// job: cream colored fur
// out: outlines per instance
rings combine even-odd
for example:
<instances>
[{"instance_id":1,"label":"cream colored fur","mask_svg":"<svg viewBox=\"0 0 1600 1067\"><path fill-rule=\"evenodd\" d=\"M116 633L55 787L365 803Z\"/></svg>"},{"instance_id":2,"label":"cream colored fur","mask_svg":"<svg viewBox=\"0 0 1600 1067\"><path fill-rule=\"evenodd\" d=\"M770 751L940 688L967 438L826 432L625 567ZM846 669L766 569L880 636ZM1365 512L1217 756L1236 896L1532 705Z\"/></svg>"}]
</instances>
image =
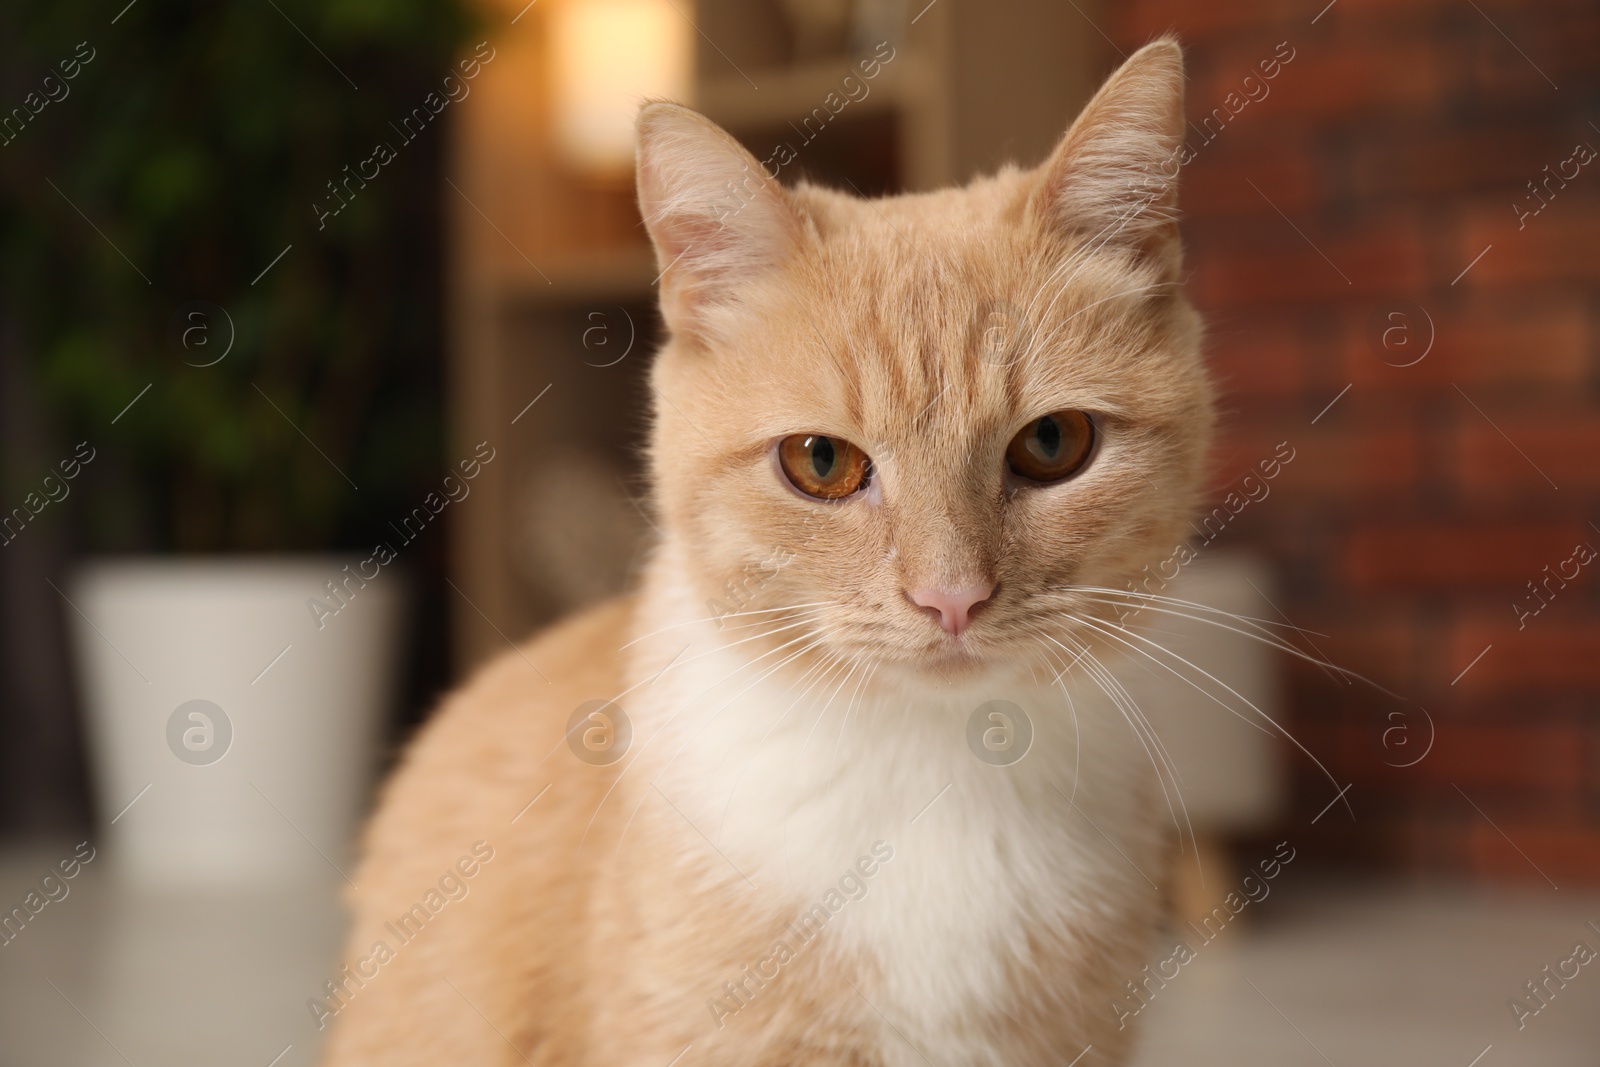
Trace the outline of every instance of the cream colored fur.
<instances>
[{"instance_id":1,"label":"cream colored fur","mask_svg":"<svg viewBox=\"0 0 1600 1067\"><path fill-rule=\"evenodd\" d=\"M870 202L808 186L786 192L724 133L683 107L650 104L640 115L640 201L663 264L662 305L672 336L652 370L657 409L649 458L663 536L637 594L574 618L491 665L448 700L411 746L366 835L349 959L363 959L456 859L483 841L494 853L455 900L361 984L341 974L328 1065L534 1064L543 1067L1046 1065L1123 1063L1130 1038L1111 1006L1150 949L1172 824L1152 756L1080 649L1107 650L1088 620L1112 617L1083 587L1117 587L1184 537L1212 420L1195 316L1181 295L1172 182L1155 180L1181 136L1182 64L1177 45L1161 40L1138 53L1108 82L1041 168L1004 171L963 188ZM1006 441L1033 418L1068 407L1094 413L1103 439L1085 471L1061 485L1019 488L1004 477ZM770 456L774 439L806 431L847 438L873 457L871 488L837 503L808 500L785 486ZM1032 749L1009 768L980 762L966 743L971 712L997 698L1023 707L1035 727ZM632 722L631 747L609 768L579 762L563 735L574 707L612 698ZM968 631L953 638L905 598L909 587L998 582Z\"/></svg>"}]
</instances>

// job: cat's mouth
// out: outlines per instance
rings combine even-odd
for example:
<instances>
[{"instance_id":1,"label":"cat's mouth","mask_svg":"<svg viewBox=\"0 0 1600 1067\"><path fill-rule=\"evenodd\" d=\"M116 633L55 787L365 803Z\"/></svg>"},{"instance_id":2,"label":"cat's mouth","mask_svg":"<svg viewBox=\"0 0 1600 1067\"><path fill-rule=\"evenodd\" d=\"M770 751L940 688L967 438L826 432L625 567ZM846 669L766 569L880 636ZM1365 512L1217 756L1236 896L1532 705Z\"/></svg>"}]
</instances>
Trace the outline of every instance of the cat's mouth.
<instances>
[{"instance_id":1,"label":"cat's mouth","mask_svg":"<svg viewBox=\"0 0 1600 1067\"><path fill-rule=\"evenodd\" d=\"M1026 675L1029 669L1029 656L1022 644L991 637L987 640L973 640L964 635L958 638L944 638L919 649L885 649L872 656L880 667L880 677L898 679L898 684L924 690L968 689L987 685L998 679Z\"/></svg>"},{"instance_id":2,"label":"cat's mouth","mask_svg":"<svg viewBox=\"0 0 1600 1067\"><path fill-rule=\"evenodd\" d=\"M936 630L931 634L918 634L923 640L913 649L884 650L880 657L893 662L903 670L928 673L934 677L948 680L969 678L1003 669L1021 657L1023 651L1020 643L1006 639L1006 627L991 619L985 619L956 634Z\"/></svg>"}]
</instances>

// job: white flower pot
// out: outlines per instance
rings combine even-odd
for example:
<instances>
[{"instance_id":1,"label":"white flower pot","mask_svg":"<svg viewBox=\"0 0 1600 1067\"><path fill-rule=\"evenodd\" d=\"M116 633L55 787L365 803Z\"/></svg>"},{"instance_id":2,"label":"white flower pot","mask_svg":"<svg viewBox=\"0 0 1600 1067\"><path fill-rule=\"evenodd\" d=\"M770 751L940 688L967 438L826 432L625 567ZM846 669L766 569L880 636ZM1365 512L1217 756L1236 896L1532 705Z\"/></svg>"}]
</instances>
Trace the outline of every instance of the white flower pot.
<instances>
[{"instance_id":1,"label":"white flower pot","mask_svg":"<svg viewBox=\"0 0 1600 1067\"><path fill-rule=\"evenodd\" d=\"M1150 645L1133 642L1167 666L1132 652L1119 678L1170 755L1181 779L1181 798L1194 831L1219 835L1258 832L1282 816L1287 788L1284 755L1288 743L1263 716L1284 722L1285 669L1290 656L1250 636L1252 623L1168 601L1138 615L1139 631L1171 653L1157 654ZM1275 581L1267 560L1246 551L1210 550L1203 552L1169 583L1153 585L1149 592L1254 619L1280 620L1273 602Z\"/></svg>"},{"instance_id":2,"label":"white flower pot","mask_svg":"<svg viewBox=\"0 0 1600 1067\"><path fill-rule=\"evenodd\" d=\"M292 883L349 873L350 840L366 805L379 733L394 692L403 599L402 576L388 567L364 584L350 577L356 561L331 557L225 557L214 559L135 559L89 563L67 587L99 819L96 840L122 875L152 889ZM314 599L338 613L313 612L307 602ZM342 603L324 584L340 580Z\"/></svg>"}]
</instances>

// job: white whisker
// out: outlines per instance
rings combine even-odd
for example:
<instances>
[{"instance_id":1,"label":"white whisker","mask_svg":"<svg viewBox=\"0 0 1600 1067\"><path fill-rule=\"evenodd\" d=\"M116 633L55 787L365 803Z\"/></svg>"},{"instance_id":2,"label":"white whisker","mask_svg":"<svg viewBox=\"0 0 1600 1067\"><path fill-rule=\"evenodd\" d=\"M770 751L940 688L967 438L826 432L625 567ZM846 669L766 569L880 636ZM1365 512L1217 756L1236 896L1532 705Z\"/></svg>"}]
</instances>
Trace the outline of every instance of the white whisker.
<instances>
[{"instance_id":1,"label":"white whisker","mask_svg":"<svg viewBox=\"0 0 1600 1067\"><path fill-rule=\"evenodd\" d=\"M1158 782L1181 840L1186 825L1192 842L1195 833L1181 791L1181 785L1175 765L1152 727L1131 697L1110 672L1084 645L1077 661L1082 662L1089 676L1119 710L1140 742L1157 773ZM1041 633L1044 638L1066 652L1073 652L1049 633ZM1167 782L1170 777L1173 787L1169 793ZM1177 805L1172 804L1174 793L1177 797ZM1184 813L1179 823L1179 808Z\"/></svg>"},{"instance_id":2,"label":"white whisker","mask_svg":"<svg viewBox=\"0 0 1600 1067\"><path fill-rule=\"evenodd\" d=\"M662 724L660 728L645 741L616 776L602 796L588 822L579 843L581 849L601 809L629 772L642 758L645 752L680 715L691 707L702 697L739 673L759 663L764 659L798 642L813 636L813 631L779 645L741 663L725 676L692 697L669 716ZM629 689L637 688L637 684Z\"/></svg>"},{"instance_id":3,"label":"white whisker","mask_svg":"<svg viewBox=\"0 0 1600 1067\"><path fill-rule=\"evenodd\" d=\"M1082 737L1080 724L1070 690L1064 683L1064 677L1067 667L1057 668L1047 645L1041 640L1039 645L1046 668L1053 675L1052 684L1059 686L1066 703L1074 725L1074 752L1075 760L1072 793L1068 798L1070 806L1075 800L1081 776Z\"/></svg>"},{"instance_id":4,"label":"white whisker","mask_svg":"<svg viewBox=\"0 0 1600 1067\"><path fill-rule=\"evenodd\" d=\"M809 677L811 681L778 717L758 742L744 762L730 787L722 817L719 823L719 830L724 826L735 795L745 773L776 730L788 716L812 690L832 677L836 666L842 666L843 660L836 652L828 650L821 659L804 673L790 688Z\"/></svg>"},{"instance_id":5,"label":"white whisker","mask_svg":"<svg viewBox=\"0 0 1600 1067\"><path fill-rule=\"evenodd\" d=\"M830 694L819 712L818 717L801 748L798 758L802 758L813 736L841 691L849 682L861 665L862 659L860 653L851 654L850 670Z\"/></svg>"},{"instance_id":6,"label":"white whisker","mask_svg":"<svg viewBox=\"0 0 1600 1067\"><path fill-rule=\"evenodd\" d=\"M823 640L819 638L765 669L761 674L742 690L726 700L713 714L692 733L684 739L651 781L650 786L657 786L660 780L693 738L706 728L741 695L788 663L821 644ZM630 813L618 837L617 846L614 852L614 857L620 856L621 848L627 832L643 803L649 797L646 793ZM711 689L704 691L691 701L689 705L679 709L668 721L669 723L690 706L702 696ZM730 673L710 688L714 688L729 680L736 674L743 670L743 665ZM619 774L619 778L633 767L635 760ZM663 730L652 736L651 741L666 729L664 724ZM604 796L600 803L604 804Z\"/></svg>"},{"instance_id":7,"label":"white whisker","mask_svg":"<svg viewBox=\"0 0 1600 1067\"><path fill-rule=\"evenodd\" d=\"M1117 597L1127 597L1146 602L1142 607L1155 603L1220 615L1242 622L1256 624L1256 628L1270 635L1272 626L1312 635L1326 637L1326 634L1296 626L1290 623L1244 615L1199 602L1180 598L1125 589L1116 589L1108 587L1073 585L1059 587L1059 592L1072 592L1094 593Z\"/></svg>"},{"instance_id":8,"label":"white whisker","mask_svg":"<svg viewBox=\"0 0 1600 1067\"><path fill-rule=\"evenodd\" d=\"M755 615L779 613L829 605L832 601L817 601L779 607L753 610L710 616L673 624L640 636L619 647L619 651L624 650L642 641L654 636L687 626L713 622L723 619Z\"/></svg>"},{"instance_id":9,"label":"white whisker","mask_svg":"<svg viewBox=\"0 0 1600 1067\"><path fill-rule=\"evenodd\" d=\"M800 649L771 665L741 690L723 702L708 719L687 736L683 740L650 782L651 786L657 786L660 780L692 740L704 730L742 695L784 666L822 644L825 638L813 634L809 634L795 640L799 641L814 638ZM648 796L644 794L629 815L618 838L615 855L620 855L621 848L629 827ZM716 684L720 685L742 669L742 666ZM631 762L629 768L625 768L623 773L632 766Z\"/></svg>"},{"instance_id":10,"label":"white whisker","mask_svg":"<svg viewBox=\"0 0 1600 1067\"><path fill-rule=\"evenodd\" d=\"M721 649L763 638L807 623L810 619L802 619L797 621L770 629L761 634L757 634L726 645L720 644L704 653L684 659L675 658L663 669L650 677L642 678L609 699L608 703L616 703L636 690L648 685L653 685L669 670L680 668L714 653ZM565 743L564 737L552 746L535 766L535 770L561 749Z\"/></svg>"},{"instance_id":11,"label":"white whisker","mask_svg":"<svg viewBox=\"0 0 1600 1067\"><path fill-rule=\"evenodd\" d=\"M878 670L878 663L872 663L868 671L863 676L845 709L846 710L836 742L835 756L837 756L852 712L858 700L862 696L866 686Z\"/></svg>"},{"instance_id":12,"label":"white whisker","mask_svg":"<svg viewBox=\"0 0 1600 1067\"><path fill-rule=\"evenodd\" d=\"M1197 671L1232 695L1269 723L1286 739L1310 759L1336 788L1340 788L1339 783L1319 759L1283 726L1231 687L1197 665L1173 651L1148 640L1141 635L1114 624L1109 624L1115 629L1147 644ZM1080 617L1076 620L1110 637L1114 637L1110 630L1091 619ZM1237 716L1244 718L1236 709L1208 693L1211 698Z\"/></svg>"},{"instance_id":13,"label":"white whisker","mask_svg":"<svg viewBox=\"0 0 1600 1067\"><path fill-rule=\"evenodd\" d=\"M1163 597L1157 599L1207 611L1248 624L1261 623L1248 630L1226 624L1215 618L1198 615L1153 603L1139 604L1139 610L1148 610L1189 620L1233 632L1284 652L1327 671L1331 671L1343 677L1361 682L1386 695L1398 700L1405 699L1371 679L1326 660L1310 654L1265 629L1267 625L1282 626L1302 635L1317 633L1290 624L1256 619L1189 601ZM1085 600L1115 607L1125 606L1116 601L1088 595ZM1095 592L1105 592L1093 587L1070 587ZM1119 619L1118 626L1126 621Z\"/></svg>"}]
</instances>

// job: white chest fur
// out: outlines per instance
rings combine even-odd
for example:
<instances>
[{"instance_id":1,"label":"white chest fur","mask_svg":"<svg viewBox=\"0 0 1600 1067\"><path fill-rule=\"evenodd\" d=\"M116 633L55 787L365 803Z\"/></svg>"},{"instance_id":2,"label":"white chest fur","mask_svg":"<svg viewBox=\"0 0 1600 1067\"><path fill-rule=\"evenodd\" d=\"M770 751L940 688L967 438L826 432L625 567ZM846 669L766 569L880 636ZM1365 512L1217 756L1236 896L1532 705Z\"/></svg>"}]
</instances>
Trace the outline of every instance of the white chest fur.
<instances>
[{"instance_id":1,"label":"white chest fur","mask_svg":"<svg viewBox=\"0 0 1600 1067\"><path fill-rule=\"evenodd\" d=\"M1070 696L1046 676L899 691L861 685L864 670L764 678L735 650L696 654L633 697L637 743L648 741L669 764L656 775L655 786L761 892L792 902L797 918L817 904L828 909L827 944L848 955L867 959L879 979L863 993L905 1037L886 1029L882 1053L886 1064L1004 1061L974 1021L1008 1005L1008 969L1026 954L1028 935L1039 924L1073 925L1148 887L1142 869L1155 878L1164 827L1153 824L1148 800L1155 776L1143 746L1113 702L1094 685L1071 684ZM982 729L1008 725L986 716L1000 700L1023 710L1033 736L1025 755L1006 766L994 765L1017 751L980 759ZM978 740L969 741L969 719L986 704ZM1010 723L1013 744L1025 724Z\"/></svg>"}]
</instances>

